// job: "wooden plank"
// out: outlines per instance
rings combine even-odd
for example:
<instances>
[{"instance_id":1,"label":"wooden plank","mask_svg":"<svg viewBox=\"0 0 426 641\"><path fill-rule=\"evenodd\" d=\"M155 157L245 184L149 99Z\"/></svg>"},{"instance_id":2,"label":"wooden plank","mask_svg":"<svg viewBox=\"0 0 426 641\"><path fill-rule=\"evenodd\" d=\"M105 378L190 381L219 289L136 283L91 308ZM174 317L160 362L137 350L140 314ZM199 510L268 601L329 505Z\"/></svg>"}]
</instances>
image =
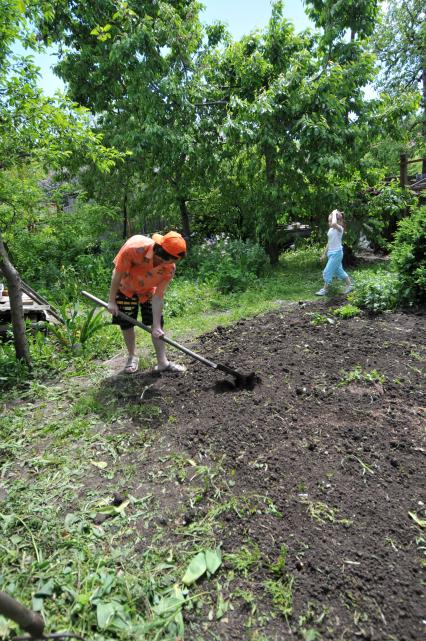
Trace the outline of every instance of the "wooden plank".
<instances>
[{"instance_id":1,"label":"wooden plank","mask_svg":"<svg viewBox=\"0 0 426 641\"><path fill-rule=\"evenodd\" d=\"M33 304L34 305L27 305L23 306L24 315L30 315L35 312L49 312L49 307L45 306ZM10 305L2 305L0 302L0 315L10 314L11 310Z\"/></svg>"},{"instance_id":2,"label":"wooden plank","mask_svg":"<svg viewBox=\"0 0 426 641\"><path fill-rule=\"evenodd\" d=\"M49 311L49 306L45 305L41 305L34 303L32 300L31 302L23 303L24 314L26 313L30 313L33 311ZM0 313L9 312L10 310L10 301L4 302L0 300Z\"/></svg>"},{"instance_id":3,"label":"wooden plank","mask_svg":"<svg viewBox=\"0 0 426 641\"><path fill-rule=\"evenodd\" d=\"M63 324L64 321L58 311L51 305L47 299L46 299L33 289L29 285L23 281L21 281L21 286L24 292L33 298L37 303L41 304L45 304L49 306L50 315L54 317L57 321Z\"/></svg>"},{"instance_id":4,"label":"wooden plank","mask_svg":"<svg viewBox=\"0 0 426 641\"><path fill-rule=\"evenodd\" d=\"M423 162L424 158L419 158L417 159L407 160L406 163L409 164L420 162Z\"/></svg>"}]
</instances>

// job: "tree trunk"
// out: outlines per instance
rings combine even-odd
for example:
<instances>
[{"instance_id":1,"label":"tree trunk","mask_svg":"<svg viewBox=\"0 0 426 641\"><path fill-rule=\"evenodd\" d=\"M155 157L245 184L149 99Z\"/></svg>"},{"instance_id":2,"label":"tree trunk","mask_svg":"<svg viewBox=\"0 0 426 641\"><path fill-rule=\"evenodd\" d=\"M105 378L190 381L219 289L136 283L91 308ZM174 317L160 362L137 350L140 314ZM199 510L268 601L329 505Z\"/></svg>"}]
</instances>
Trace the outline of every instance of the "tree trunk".
<instances>
[{"instance_id":1,"label":"tree trunk","mask_svg":"<svg viewBox=\"0 0 426 641\"><path fill-rule=\"evenodd\" d=\"M405 153L401 153L400 156L400 187L404 188L407 186L408 182L408 173L407 154Z\"/></svg>"},{"instance_id":2,"label":"tree trunk","mask_svg":"<svg viewBox=\"0 0 426 641\"><path fill-rule=\"evenodd\" d=\"M423 135L423 139L426 140L426 59L426 55L423 60L422 79L423 97L422 95L423 101L423 112L422 116L423 120L422 125ZM422 169L422 174L426 174L426 159L425 154L423 154Z\"/></svg>"},{"instance_id":3,"label":"tree trunk","mask_svg":"<svg viewBox=\"0 0 426 641\"><path fill-rule=\"evenodd\" d=\"M282 248L281 248L276 241L270 241L265 243L264 249L268 255L271 265L277 265L279 261L279 257L281 253Z\"/></svg>"},{"instance_id":4,"label":"tree trunk","mask_svg":"<svg viewBox=\"0 0 426 641\"><path fill-rule=\"evenodd\" d=\"M12 326L16 358L25 362L30 369L32 365L27 338L22 301L21 279L18 273L10 261L0 233L0 270L3 274L6 280L9 292Z\"/></svg>"},{"instance_id":5,"label":"tree trunk","mask_svg":"<svg viewBox=\"0 0 426 641\"><path fill-rule=\"evenodd\" d=\"M123 239L126 240L128 236L128 227L129 229L128 220L128 210L127 206L128 198L127 187L126 185L126 190L124 194L123 201Z\"/></svg>"},{"instance_id":6,"label":"tree trunk","mask_svg":"<svg viewBox=\"0 0 426 641\"><path fill-rule=\"evenodd\" d=\"M189 211L187 205L187 200L183 197L179 197L179 204L181 216L181 220L183 236L188 244L190 240L190 232Z\"/></svg>"},{"instance_id":7,"label":"tree trunk","mask_svg":"<svg viewBox=\"0 0 426 641\"><path fill-rule=\"evenodd\" d=\"M271 265L277 265L280 253L280 248L276 240L277 223L278 215L277 199L275 194L276 186L276 171L277 167L276 156L276 151L272 145L265 143L263 146L263 152L265 160L265 174L266 182L271 191L270 201L268 208L268 215L264 219L263 223L264 229L264 248L268 255Z\"/></svg>"},{"instance_id":8,"label":"tree trunk","mask_svg":"<svg viewBox=\"0 0 426 641\"><path fill-rule=\"evenodd\" d=\"M343 257L343 265L345 268L354 267L357 263L357 259L352 247L351 247L345 243L343 243L344 254Z\"/></svg>"}]
</instances>

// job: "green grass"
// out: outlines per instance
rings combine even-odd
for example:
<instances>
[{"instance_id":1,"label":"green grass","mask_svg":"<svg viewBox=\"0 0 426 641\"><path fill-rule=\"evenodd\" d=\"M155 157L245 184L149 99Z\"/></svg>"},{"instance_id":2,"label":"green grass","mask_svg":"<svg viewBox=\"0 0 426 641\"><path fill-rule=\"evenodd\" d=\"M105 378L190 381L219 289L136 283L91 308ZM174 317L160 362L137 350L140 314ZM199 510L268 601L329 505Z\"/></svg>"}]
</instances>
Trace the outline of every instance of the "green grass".
<instances>
[{"instance_id":1,"label":"green grass","mask_svg":"<svg viewBox=\"0 0 426 641\"><path fill-rule=\"evenodd\" d=\"M186 588L182 582L186 565L198 550L193 538L169 541L162 531L153 529L149 543L145 529L162 515L157 499L151 496L132 496L128 488L140 486L140 476L154 436L150 429L152 416L157 416L159 408L153 405L136 407L123 401L121 408L116 402L112 425L111 410L101 411L94 392L99 382L70 380L62 385L38 385L39 392L33 402L16 403L7 408L0 427L2 474L0 485L7 493L7 501L2 502L0 512L0 537L7 545L0 544L0 588L42 614L48 631L69 630L97 641L116 639L156 641L183 637L182 610L198 602L211 604L196 585ZM0 616L0 639L17 630L17 626ZM110 503L115 492L127 494L127 499L117 508ZM100 528L93 519L98 513L110 515ZM121 423L131 421L132 429L120 430ZM208 541L216 542L209 531ZM199 545L207 540L198 537ZM128 483L137 471L132 484Z\"/></svg>"},{"instance_id":2,"label":"green grass","mask_svg":"<svg viewBox=\"0 0 426 641\"><path fill-rule=\"evenodd\" d=\"M284 578L278 579L271 579L264 582L264 586L267 593L271 596L273 604L280 613L287 619L292 615L293 609L293 591L294 579L295 578L288 574Z\"/></svg>"}]
</instances>

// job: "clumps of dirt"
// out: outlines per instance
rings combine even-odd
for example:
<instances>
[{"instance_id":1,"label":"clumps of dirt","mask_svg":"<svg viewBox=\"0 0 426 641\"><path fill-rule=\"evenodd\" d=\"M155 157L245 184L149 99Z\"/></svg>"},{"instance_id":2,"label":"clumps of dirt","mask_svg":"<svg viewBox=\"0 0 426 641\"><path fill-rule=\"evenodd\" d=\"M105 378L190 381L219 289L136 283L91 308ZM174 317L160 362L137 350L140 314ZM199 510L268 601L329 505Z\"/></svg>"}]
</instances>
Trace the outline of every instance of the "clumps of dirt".
<instances>
[{"instance_id":1,"label":"clumps of dirt","mask_svg":"<svg viewBox=\"0 0 426 641\"><path fill-rule=\"evenodd\" d=\"M244 374L231 369L225 366L225 368L221 367L217 368L230 374L231 380L226 379L221 381L216 382L215 387L216 391L219 393L229 392L237 390L245 390L252 391L256 386L261 384L261 379L254 371L249 374Z\"/></svg>"}]
</instances>

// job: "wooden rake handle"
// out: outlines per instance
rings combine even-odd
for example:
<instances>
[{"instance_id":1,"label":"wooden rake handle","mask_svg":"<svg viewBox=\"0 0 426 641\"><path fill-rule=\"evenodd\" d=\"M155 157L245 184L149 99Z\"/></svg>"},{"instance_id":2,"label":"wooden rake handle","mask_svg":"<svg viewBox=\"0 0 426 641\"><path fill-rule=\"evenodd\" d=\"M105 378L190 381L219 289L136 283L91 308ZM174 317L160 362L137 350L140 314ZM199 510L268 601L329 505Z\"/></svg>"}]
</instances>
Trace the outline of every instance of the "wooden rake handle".
<instances>
[{"instance_id":1,"label":"wooden rake handle","mask_svg":"<svg viewBox=\"0 0 426 641\"><path fill-rule=\"evenodd\" d=\"M21 628L30 634L32 638L37 639L43 638L44 622L40 615L30 610L4 592L0 592L0 613L16 622Z\"/></svg>"}]
</instances>

